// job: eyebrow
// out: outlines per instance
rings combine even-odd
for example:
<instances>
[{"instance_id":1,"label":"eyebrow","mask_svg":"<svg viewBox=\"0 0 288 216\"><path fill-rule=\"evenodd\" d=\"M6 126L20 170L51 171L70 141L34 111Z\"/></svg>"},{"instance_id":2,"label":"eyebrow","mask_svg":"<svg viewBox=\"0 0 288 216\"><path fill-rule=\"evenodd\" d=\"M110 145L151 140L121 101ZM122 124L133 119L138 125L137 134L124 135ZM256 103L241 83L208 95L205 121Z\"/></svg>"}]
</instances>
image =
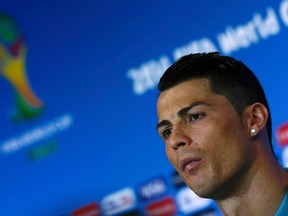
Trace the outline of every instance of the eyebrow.
<instances>
[{"instance_id":1,"label":"eyebrow","mask_svg":"<svg viewBox=\"0 0 288 216\"><path fill-rule=\"evenodd\" d=\"M168 125L171 125L171 122L168 120L162 120L162 121L158 123L156 127L157 129L157 131L160 127Z\"/></svg>"},{"instance_id":2,"label":"eyebrow","mask_svg":"<svg viewBox=\"0 0 288 216\"><path fill-rule=\"evenodd\" d=\"M194 102L189 105L185 107L184 107L178 111L177 115L181 117L182 117L186 116L189 111L190 110L195 107L200 106L210 106L212 105L208 103L203 101L196 101L198 102ZM156 125L157 131L160 127L168 125L171 125L171 122L170 121L165 119L165 120L160 121L157 125L157 127Z\"/></svg>"}]
</instances>

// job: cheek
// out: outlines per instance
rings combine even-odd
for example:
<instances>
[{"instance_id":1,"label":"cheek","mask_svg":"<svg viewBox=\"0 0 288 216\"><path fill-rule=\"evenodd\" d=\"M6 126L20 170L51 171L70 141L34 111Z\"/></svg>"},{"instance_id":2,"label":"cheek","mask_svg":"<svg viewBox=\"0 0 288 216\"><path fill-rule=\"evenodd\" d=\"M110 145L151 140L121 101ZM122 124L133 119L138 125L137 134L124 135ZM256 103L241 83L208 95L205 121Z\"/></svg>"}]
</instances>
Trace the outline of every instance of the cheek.
<instances>
[{"instance_id":1,"label":"cheek","mask_svg":"<svg viewBox=\"0 0 288 216\"><path fill-rule=\"evenodd\" d=\"M176 168L177 162L177 153L170 147L169 147L166 145L165 149L166 155L170 163Z\"/></svg>"},{"instance_id":2,"label":"cheek","mask_svg":"<svg viewBox=\"0 0 288 216\"><path fill-rule=\"evenodd\" d=\"M244 158L242 157L249 155L250 155L249 150L247 146L247 144L244 138L240 135L241 131L233 131L233 128L230 128L230 132L228 132L227 127L225 130L219 131L218 136L214 136L214 140L209 147L209 155L212 161L216 162L213 165L214 169L224 170L228 171L232 169L236 169L238 167L242 165Z\"/></svg>"},{"instance_id":3,"label":"cheek","mask_svg":"<svg viewBox=\"0 0 288 216\"><path fill-rule=\"evenodd\" d=\"M229 127L224 126L226 125L221 125L221 123L216 123L218 124L210 124L204 125L204 126L195 137L195 143L199 143L199 147L204 151L205 151L204 155L208 156L211 160L215 161L222 160L220 161L226 160L226 155L227 157L228 152L230 152L234 142L235 142L231 136L231 133L229 133Z\"/></svg>"}]
</instances>

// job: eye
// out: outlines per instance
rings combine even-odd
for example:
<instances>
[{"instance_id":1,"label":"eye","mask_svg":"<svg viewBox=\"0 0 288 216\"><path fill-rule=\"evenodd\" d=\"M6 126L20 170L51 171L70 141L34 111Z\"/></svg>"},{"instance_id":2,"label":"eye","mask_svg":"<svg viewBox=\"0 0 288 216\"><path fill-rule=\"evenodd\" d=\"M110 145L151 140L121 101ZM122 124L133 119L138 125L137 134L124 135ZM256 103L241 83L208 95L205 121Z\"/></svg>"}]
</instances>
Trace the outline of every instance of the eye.
<instances>
[{"instance_id":1,"label":"eye","mask_svg":"<svg viewBox=\"0 0 288 216\"><path fill-rule=\"evenodd\" d=\"M203 113L194 113L188 116L188 122L196 121L197 120L201 119L206 115Z\"/></svg>"},{"instance_id":2,"label":"eye","mask_svg":"<svg viewBox=\"0 0 288 216\"><path fill-rule=\"evenodd\" d=\"M161 136L165 139L166 139L170 136L172 132L172 128L166 128L168 129L164 129L161 133Z\"/></svg>"}]
</instances>

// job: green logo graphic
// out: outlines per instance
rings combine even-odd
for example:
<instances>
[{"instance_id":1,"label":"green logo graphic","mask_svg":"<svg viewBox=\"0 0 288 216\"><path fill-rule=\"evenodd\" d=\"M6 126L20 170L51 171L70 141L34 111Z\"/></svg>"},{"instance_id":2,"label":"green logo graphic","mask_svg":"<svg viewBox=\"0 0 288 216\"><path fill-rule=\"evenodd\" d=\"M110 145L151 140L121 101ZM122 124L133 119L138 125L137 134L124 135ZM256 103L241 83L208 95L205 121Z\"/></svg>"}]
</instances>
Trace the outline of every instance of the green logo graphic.
<instances>
[{"instance_id":1,"label":"green logo graphic","mask_svg":"<svg viewBox=\"0 0 288 216\"><path fill-rule=\"evenodd\" d=\"M44 105L42 101L36 96L31 87L26 73L26 57L27 49L24 42L23 38L20 33L15 21L11 17L4 13L0 13L0 74L11 86L14 92L15 106L15 111L11 117L13 121L17 122L22 120L26 120L34 118L38 116L42 113Z\"/></svg>"}]
</instances>

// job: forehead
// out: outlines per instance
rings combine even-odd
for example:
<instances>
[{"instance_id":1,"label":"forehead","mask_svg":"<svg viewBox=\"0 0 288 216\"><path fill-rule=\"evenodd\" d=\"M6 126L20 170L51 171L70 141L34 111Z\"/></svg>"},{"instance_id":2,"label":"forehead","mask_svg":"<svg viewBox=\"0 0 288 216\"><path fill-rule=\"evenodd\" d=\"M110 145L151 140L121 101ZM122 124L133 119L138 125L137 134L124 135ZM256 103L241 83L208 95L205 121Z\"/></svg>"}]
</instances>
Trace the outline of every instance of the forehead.
<instances>
[{"instance_id":1,"label":"forehead","mask_svg":"<svg viewBox=\"0 0 288 216\"><path fill-rule=\"evenodd\" d=\"M184 106L193 102L202 101L206 100L213 95L215 95L216 94L211 91L209 80L208 79L204 79L200 78L202 79L195 79L183 82L161 93L159 96L157 104L157 111L159 116L159 111L162 111L169 107L181 108Z\"/></svg>"}]
</instances>

